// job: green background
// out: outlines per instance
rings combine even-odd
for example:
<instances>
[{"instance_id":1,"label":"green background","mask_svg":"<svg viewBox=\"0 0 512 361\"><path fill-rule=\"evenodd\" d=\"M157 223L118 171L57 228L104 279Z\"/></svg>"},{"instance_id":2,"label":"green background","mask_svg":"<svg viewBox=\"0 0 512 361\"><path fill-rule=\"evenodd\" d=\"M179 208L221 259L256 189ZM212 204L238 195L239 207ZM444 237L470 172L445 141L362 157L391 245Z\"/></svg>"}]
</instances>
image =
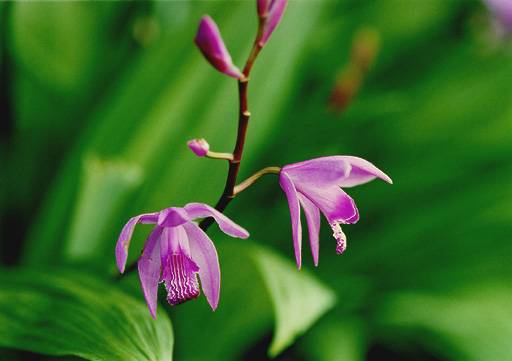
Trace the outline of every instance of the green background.
<instances>
[{"instance_id":1,"label":"green background","mask_svg":"<svg viewBox=\"0 0 512 361\"><path fill-rule=\"evenodd\" d=\"M493 35L489 12L481 2L458 0L290 1L282 21L255 64L249 89L249 107L252 114L241 173L241 180L264 166L282 165L326 155L345 154L366 158L394 178L393 186L377 181L347 191L356 201L361 214L360 223L343 227L348 239L348 250L337 256L330 228L323 222L319 267L314 268L306 242L303 247L303 270L295 270L288 207L275 175L266 176L234 200L225 213L250 231L250 240L227 239L214 225L209 233L218 247L222 273L220 308L213 314L204 298L173 308L161 301L156 323L146 311L136 274L116 282L113 250L122 225L133 215L198 201L214 204L222 190L228 166L223 162L197 158L185 145L190 138L205 137L215 151L230 151L235 141L238 105L236 81L215 71L203 58L192 42L200 17L208 12L217 22L235 63L242 67L256 31L257 19L254 1L82 2L5 2L0 5L1 92L0 197L1 226L0 323L0 360L74 359L107 360L171 360L237 360L367 360L512 360L512 245L510 241L512 213L512 54L510 43ZM328 102L339 78L360 81L359 90L342 109L334 110ZM369 46L373 65L355 76L353 46ZM150 227L142 225L135 233L128 262L136 260Z\"/></svg>"}]
</instances>

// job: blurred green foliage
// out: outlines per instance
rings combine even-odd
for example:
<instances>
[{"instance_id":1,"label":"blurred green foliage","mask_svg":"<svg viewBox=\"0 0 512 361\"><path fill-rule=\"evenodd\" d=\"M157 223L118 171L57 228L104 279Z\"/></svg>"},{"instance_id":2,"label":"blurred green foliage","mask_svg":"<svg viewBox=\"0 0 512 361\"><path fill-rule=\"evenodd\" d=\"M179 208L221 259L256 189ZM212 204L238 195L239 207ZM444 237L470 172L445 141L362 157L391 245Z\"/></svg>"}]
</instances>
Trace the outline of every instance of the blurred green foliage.
<instances>
[{"instance_id":1,"label":"blurred green foliage","mask_svg":"<svg viewBox=\"0 0 512 361\"><path fill-rule=\"evenodd\" d=\"M372 360L384 357L374 350L386 349L402 360L426 354L433 360L506 360L512 357L511 268L512 172L512 57L510 44L493 42L487 10L477 1L412 0L348 1L290 2L282 22L255 65L248 95L252 115L241 178L267 165L281 165L323 155L348 154L364 157L386 171L396 183L392 186L376 182L350 190L362 214L359 224L345 227L349 248L342 257L335 254L329 227L322 227L320 267L314 268L305 246L305 271L294 271L288 208L275 176L267 176L238 197L226 213L252 233L249 241L229 240L212 227L211 234L218 247L223 279L220 308L213 314L203 298L174 308L160 304L158 322L165 325L167 312L173 321L175 350L165 342L170 330L157 330L155 339L132 354L116 353L112 357L88 344L90 354L83 354L78 341L61 352L51 352L51 339L39 349L15 338L14 330L37 330L19 312L18 300L25 300L27 310L58 302L64 316L71 308L50 297L63 281L67 292L92 297L83 311L93 318L113 301L94 289L95 282L105 283L115 274L113 248L119 231L129 216L194 201L214 203L222 190L227 165L195 157L184 145L189 138L204 136L215 150L230 151L236 135L237 95L235 82L212 70L191 42L200 16L206 12L216 20L236 64L243 64L256 28L255 5L251 2L16 2L0 3L2 144L1 152L1 257L6 266L0 288L0 319L10 317L12 331L0 323L0 342L9 360L24 356L13 348L52 355L75 355L92 359L153 359L144 347L173 354L176 360L263 360L268 349L281 360ZM341 112L330 109L328 102L337 78L349 62L353 39L361 29L371 29L380 41L372 69L368 70L358 92ZM34 267L77 267L85 263L104 280L72 283L73 275L38 273ZM111 284L112 292L142 308L143 301L136 274ZM136 260L148 228L137 229L129 260ZM96 343L106 337L98 324L84 322L84 329ZM124 343L146 342L144 337L111 342L124 352ZM148 313L132 327L153 327ZM56 329L45 336L61 337L66 329ZM104 322L122 322L113 311Z\"/></svg>"}]
</instances>

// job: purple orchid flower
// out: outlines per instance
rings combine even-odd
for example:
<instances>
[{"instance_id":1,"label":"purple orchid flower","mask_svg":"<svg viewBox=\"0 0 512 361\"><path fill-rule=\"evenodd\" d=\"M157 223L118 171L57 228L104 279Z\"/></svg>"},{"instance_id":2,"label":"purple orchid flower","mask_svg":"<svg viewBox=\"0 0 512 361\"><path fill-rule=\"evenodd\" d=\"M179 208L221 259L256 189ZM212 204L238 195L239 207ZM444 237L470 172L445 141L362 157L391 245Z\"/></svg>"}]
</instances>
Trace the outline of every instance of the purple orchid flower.
<instances>
[{"instance_id":1,"label":"purple orchid flower","mask_svg":"<svg viewBox=\"0 0 512 361\"><path fill-rule=\"evenodd\" d=\"M292 226L292 234L297 265L300 270L301 262L302 232L300 214L301 206L304 211L307 223L311 250L315 266L318 266L319 246L320 212L323 214L333 229L333 235L337 242L336 249L337 253L342 254L346 247L346 237L339 224L353 224L359 220L359 214L353 199L340 188L343 187L351 187L366 183L378 177L391 184L392 180L384 173L366 160L351 156L329 156L284 166L280 173L280 186L284 190L289 204Z\"/></svg>"},{"instance_id":2,"label":"purple orchid flower","mask_svg":"<svg viewBox=\"0 0 512 361\"><path fill-rule=\"evenodd\" d=\"M233 64L232 59L226 47L216 24L210 16L203 16L200 22L198 30L194 41L204 56L212 66L213 66L219 71L229 76L239 79L243 77L243 75L239 69Z\"/></svg>"},{"instance_id":3,"label":"purple orchid flower","mask_svg":"<svg viewBox=\"0 0 512 361\"><path fill-rule=\"evenodd\" d=\"M220 271L217 253L214 244L208 236L193 220L197 218L213 217L223 232L233 237L247 238L249 233L224 215L208 205L200 203L189 203L183 208L173 207L157 212L139 215L130 219L123 228L116 246L116 259L119 270L122 274L125 269L129 246L135 226L139 223L156 225L148 237L142 254L138 261L138 270L142 288L151 316L156 318L158 284L164 281L167 292L167 299L170 305L176 305L198 297L200 292L196 274L198 274L201 282L201 287L212 309L217 309L220 293Z\"/></svg>"},{"instance_id":4,"label":"purple orchid flower","mask_svg":"<svg viewBox=\"0 0 512 361\"><path fill-rule=\"evenodd\" d=\"M257 8L259 17L264 20L263 30L259 39L258 43L262 48L266 43L270 36L279 23L281 19L285 9L287 5L287 0L257 0Z\"/></svg>"},{"instance_id":5,"label":"purple orchid flower","mask_svg":"<svg viewBox=\"0 0 512 361\"><path fill-rule=\"evenodd\" d=\"M512 34L512 0L486 0L484 1L491 12L493 16L494 26L495 30L498 35L503 37L508 36Z\"/></svg>"}]
</instances>

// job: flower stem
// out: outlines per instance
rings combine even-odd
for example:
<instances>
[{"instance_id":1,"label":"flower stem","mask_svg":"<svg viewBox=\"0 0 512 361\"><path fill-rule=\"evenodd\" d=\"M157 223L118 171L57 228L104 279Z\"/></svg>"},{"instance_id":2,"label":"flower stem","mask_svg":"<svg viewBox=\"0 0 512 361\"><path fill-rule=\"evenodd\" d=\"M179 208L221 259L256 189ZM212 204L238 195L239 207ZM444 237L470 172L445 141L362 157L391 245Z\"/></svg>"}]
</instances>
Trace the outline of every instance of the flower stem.
<instances>
[{"instance_id":1,"label":"flower stem","mask_svg":"<svg viewBox=\"0 0 512 361\"><path fill-rule=\"evenodd\" d=\"M237 188L236 184L242 158L247 131L250 115L248 108L247 95L249 80L249 76L253 65L262 47L258 42L262 34L264 22L260 19L257 35L243 71L243 77L238 80L239 106L239 117L237 137L233 153L224 153L208 152L207 157L211 158L228 160L229 164L228 174L223 192L215 206L218 211L223 212L237 193L241 192L255 182L261 176L268 173L278 173L280 169L277 167L268 167L261 170L241 183ZM122 279L124 275L129 274L137 269L137 261L126 267L125 272L117 276L116 280ZM210 227L213 222L213 218L209 217L204 219L200 222L199 226L205 231Z\"/></svg>"},{"instance_id":2,"label":"flower stem","mask_svg":"<svg viewBox=\"0 0 512 361\"><path fill-rule=\"evenodd\" d=\"M226 160L230 161L233 160L233 154L229 153L222 153L218 152L208 151L206 155L207 158L214 159Z\"/></svg>"},{"instance_id":3,"label":"flower stem","mask_svg":"<svg viewBox=\"0 0 512 361\"><path fill-rule=\"evenodd\" d=\"M262 48L258 43L258 39L262 29L262 22L260 21L257 35L243 71L243 78L239 79L238 83L239 103L239 118L237 136L235 146L233 152L233 159L229 160L229 169L223 192L215 206L218 211L223 212L236 195L235 188L240 167L243 154L245 141L250 117L250 113L248 109L247 94L248 91L249 77L252 67L258 55ZM213 218L206 218L199 224L205 232L213 222Z\"/></svg>"},{"instance_id":4,"label":"flower stem","mask_svg":"<svg viewBox=\"0 0 512 361\"><path fill-rule=\"evenodd\" d=\"M261 177L264 175L269 174L278 174L282 168L278 167L273 166L275 167L267 167L262 169L255 173L245 180L239 184L234 187L234 194L236 195L240 193L249 187L253 184Z\"/></svg>"}]
</instances>

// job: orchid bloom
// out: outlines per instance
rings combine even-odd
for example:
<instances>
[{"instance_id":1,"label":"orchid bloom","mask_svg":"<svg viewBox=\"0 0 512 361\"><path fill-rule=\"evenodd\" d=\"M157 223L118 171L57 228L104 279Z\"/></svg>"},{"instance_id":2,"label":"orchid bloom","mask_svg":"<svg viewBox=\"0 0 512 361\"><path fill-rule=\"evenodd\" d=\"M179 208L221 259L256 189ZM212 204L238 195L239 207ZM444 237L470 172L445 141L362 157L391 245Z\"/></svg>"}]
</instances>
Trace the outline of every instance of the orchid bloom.
<instances>
[{"instance_id":1,"label":"orchid bloom","mask_svg":"<svg viewBox=\"0 0 512 361\"><path fill-rule=\"evenodd\" d=\"M243 75L239 69L233 64L232 59L226 47L216 24L210 16L203 16L200 22L196 36L194 40L196 44L209 63L219 71L229 76L239 79L243 77Z\"/></svg>"},{"instance_id":2,"label":"orchid bloom","mask_svg":"<svg viewBox=\"0 0 512 361\"><path fill-rule=\"evenodd\" d=\"M287 0L257 0L257 8L259 17L264 21L261 36L258 40L258 44L262 47L266 44L270 36L279 23L281 19L287 4Z\"/></svg>"},{"instance_id":3,"label":"orchid bloom","mask_svg":"<svg viewBox=\"0 0 512 361\"><path fill-rule=\"evenodd\" d=\"M164 282L167 292L167 300L170 305L176 305L197 297L200 293L196 273L201 281L201 287L212 309L216 309L218 304L220 292L220 271L217 253L214 244L208 236L193 220L198 218L213 217L223 232L233 237L245 238L249 236L248 232L224 215L208 205L200 203L189 203L183 208L173 207L157 212L139 215L130 219L121 231L116 247L116 260L120 273L124 272L131 238L135 227L138 223L155 225L147 240L142 254L138 261L138 270L142 288L151 316L156 318L158 284Z\"/></svg>"},{"instance_id":4,"label":"orchid bloom","mask_svg":"<svg viewBox=\"0 0 512 361\"><path fill-rule=\"evenodd\" d=\"M320 219L320 212L323 214L333 229L333 235L337 242L336 249L337 253L342 254L346 247L346 237L339 224L349 224L356 223L359 219L359 214L353 199L340 188L343 187L351 187L366 183L378 177L389 183L393 183L391 179L384 173L366 160L351 156L329 156L284 166L280 173L280 185L287 197L291 216L293 242L297 266L300 270L301 261L302 232L300 214L301 206L304 211L308 227L310 246L315 266L318 266Z\"/></svg>"}]
</instances>

